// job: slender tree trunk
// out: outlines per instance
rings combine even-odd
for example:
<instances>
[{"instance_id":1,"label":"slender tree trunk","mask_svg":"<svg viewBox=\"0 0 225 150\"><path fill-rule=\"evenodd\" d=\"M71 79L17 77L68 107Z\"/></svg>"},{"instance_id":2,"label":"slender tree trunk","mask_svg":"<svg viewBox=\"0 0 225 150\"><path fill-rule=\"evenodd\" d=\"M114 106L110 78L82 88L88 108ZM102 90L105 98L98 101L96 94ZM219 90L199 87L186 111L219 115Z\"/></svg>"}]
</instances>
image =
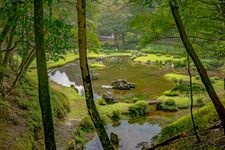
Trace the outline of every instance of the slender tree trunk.
<instances>
[{"instance_id":1,"label":"slender tree trunk","mask_svg":"<svg viewBox=\"0 0 225 150\"><path fill-rule=\"evenodd\" d=\"M188 54L187 58L188 62L187 72L188 70L189 77L190 91L190 95L191 105L190 109L192 122L194 131L194 133L199 144L201 141L198 135L196 125L194 118L193 111L193 89L192 76L190 64L190 58Z\"/></svg>"},{"instance_id":2,"label":"slender tree trunk","mask_svg":"<svg viewBox=\"0 0 225 150\"><path fill-rule=\"evenodd\" d=\"M44 129L45 139L45 146L46 150L56 150L55 138L54 131L54 127L53 120L52 111L50 103L49 87L47 70L46 57L44 45L44 35L43 14L43 0L34 0L34 28L35 34L36 48L37 68L38 80L39 100L40 105L42 114L42 120Z\"/></svg>"},{"instance_id":3,"label":"slender tree trunk","mask_svg":"<svg viewBox=\"0 0 225 150\"><path fill-rule=\"evenodd\" d=\"M13 0L12 5L13 5L12 9L12 13L14 13L10 16L9 17L4 28L3 29L0 35L0 51L3 51L2 50L3 48L2 47L4 42L4 38L5 39L7 35L10 30L11 26L15 26L15 25L17 21L17 9L18 5L16 1L14 2ZM0 55L0 97L4 96L3 95L3 80L5 72L6 69L4 64L3 63L3 53L1 52ZM8 53L6 53L7 55L6 54L7 58Z\"/></svg>"},{"instance_id":4,"label":"slender tree trunk","mask_svg":"<svg viewBox=\"0 0 225 150\"><path fill-rule=\"evenodd\" d=\"M87 61L87 53L86 30L86 22L85 5L85 0L77 0L78 21L78 36L79 54L80 66L82 74L84 90L85 90L86 104L87 104L88 112L92 120L96 130L101 142L104 149L107 150L112 150L114 149L108 137L101 119L94 102L93 95L92 87L89 69Z\"/></svg>"},{"instance_id":5,"label":"slender tree trunk","mask_svg":"<svg viewBox=\"0 0 225 150\"><path fill-rule=\"evenodd\" d=\"M10 55L10 49L12 45L13 41L14 33L16 29L16 27L17 21L15 21L12 27L12 29L10 33L8 42L7 47L7 49L4 56L2 64L2 71L0 73L0 86L3 87L3 83L5 74L8 68L9 59ZM3 93L3 90L2 91Z\"/></svg>"},{"instance_id":6,"label":"slender tree trunk","mask_svg":"<svg viewBox=\"0 0 225 150\"><path fill-rule=\"evenodd\" d=\"M3 78L2 74L4 74L4 70L5 72L3 65L3 52L1 52L0 55L0 100L3 96L3 90L4 92L3 82ZM10 20L8 18L8 20L0 35L0 51L4 50L3 49L2 44L3 46L4 39L6 38L7 34L8 33L10 29L10 25L9 24Z\"/></svg>"},{"instance_id":7,"label":"slender tree trunk","mask_svg":"<svg viewBox=\"0 0 225 150\"><path fill-rule=\"evenodd\" d=\"M206 70L200 60L196 53L187 36L187 34L180 15L179 13L178 6L176 3L176 0L170 0L170 7L175 21L180 34L181 39L185 47L188 54L189 54L193 61L197 69L203 83L207 91L209 96L211 99L218 114L224 128L225 128L225 111L224 107L215 91L213 86L212 85L209 77ZM225 134L225 129L224 132Z\"/></svg>"}]
</instances>

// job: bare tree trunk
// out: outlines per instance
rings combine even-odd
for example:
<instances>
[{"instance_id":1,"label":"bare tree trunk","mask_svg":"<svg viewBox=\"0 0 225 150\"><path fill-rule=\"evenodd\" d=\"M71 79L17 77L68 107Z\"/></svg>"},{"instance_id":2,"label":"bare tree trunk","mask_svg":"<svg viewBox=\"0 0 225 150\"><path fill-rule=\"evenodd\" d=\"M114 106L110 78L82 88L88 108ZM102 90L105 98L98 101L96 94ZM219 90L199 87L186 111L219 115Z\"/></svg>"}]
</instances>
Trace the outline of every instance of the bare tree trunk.
<instances>
[{"instance_id":1,"label":"bare tree trunk","mask_svg":"<svg viewBox=\"0 0 225 150\"><path fill-rule=\"evenodd\" d=\"M198 135L196 126L193 113L193 89L192 76L190 64L190 59L189 55L187 56L188 64L187 70L189 75L189 79L190 83L189 81L190 87L190 95L191 105L190 109L192 122L194 131L194 133L199 144L201 141Z\"/></svg>"},{"instance_id":2,"label":"bare tree trunk","mask_svg":"<svg viewBox=\"0 0 225 150\"><path fill-rule=\"evenodd\" d=\"M86 30L86 23L85 0L77 0L78 21L78 36L79 54L80 66L82 74L83 84L85 92L86 102L88 110L88 112L91 118L97 133L99 137L103 147L106 150L112 150L114 149L108 137L101 119L94 102L93 95L93 93L91 81L89 69L87 61L87 53Z\"/></svg>"},{"instance_id":3,"label":"bare tree trunk","mask_svg":"<svg viewBox=\"0 0 225 150\"><path fill-rule=\"evenodd\" d=\"M44 45L44 34L43 13L43 0L34 0L34 28L35 34L36 48L37 68L38 80L39 100L40 105L41 109L43 126L44 127L45 141L45 149L48 150L56 150L55 138L54 131L54 125L53 120L52 111L50 103L49 87L47 69L46 59L46 55Z\"/></svg>"},{"instance_id":4,"label":"bare tree trunk","mask_svg":"<svg viewBox=\"0 0 225 150\"><path fill-rule=\"evenodd\" d=\"M218 114L224 128L225 128L225 111L224 107L215 91L213 86L212 85L209 77L206 70L200 60L196 53L187 36L187 34L181 18L179 13L178 6L176 2L176 0L170 0L170 7L175 21L180 34L181 39L185 47L188 54L189 54L193 61L197 69L203 83L207 91L209 96L211 99ZM225 129L224 132L225 134Z\"/></svg>"}]
</instances>

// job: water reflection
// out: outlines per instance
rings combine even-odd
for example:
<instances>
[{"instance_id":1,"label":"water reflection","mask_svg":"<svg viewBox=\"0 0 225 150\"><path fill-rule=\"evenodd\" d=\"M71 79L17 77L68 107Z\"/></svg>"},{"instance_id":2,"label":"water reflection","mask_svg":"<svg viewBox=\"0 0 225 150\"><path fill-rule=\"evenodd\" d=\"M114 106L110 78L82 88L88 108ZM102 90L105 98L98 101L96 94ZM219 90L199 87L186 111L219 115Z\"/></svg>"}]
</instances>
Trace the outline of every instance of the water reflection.
<instances>
[{"instance_id":1,"label":"water reflection","mask_svg":"<svg viewBox=\"0 0 225 150\"><path fill-rule=\"evenodd\" d=\"M109 91L115 96L119 99L130 99L136 97L144 99L149 99L160 94L165 91L172 88L173 85L171 81L166 80L163 76L164 75L158 68L152 67L135 63L131 62L133 61L128 57L114 57L101 60L106 67L101 70L95 69L90 72L94 74L99 74L99 79L92 82L92 85L94 90L95 98L99 98L102 94ZM77 61L73 63L69 64L50 71L49 76L50 79L64 86L70 86L72 85L76 87L81 95L85 94L82 87L82 81L80 67ZM112 81L116 80L119 79L125 79L128 81L136 83L136 88L131 90L118 90L112 89L102 88L103 85L110 85Z\"/></svg>"},{"instance_id":2,"label":"water reflection","mask_svg":"<svg viewBox=\"0 0 225 150\"><path fill-rule=\"evenodd\" d=\"M145 123L140 125L140 124L137 123L131 124L126 120L122 120L120 125L116 127L113 126L113 124L108 125L106 128L108 134L109 136L111 132L116 133L119 137L120 141L119 142L119 150L140 150L144 145L144 147L149 146L151 145L151 141L154 136L160 133L161 129L159 125L155 124L151 124L146 122ZM96 135L93 139L86 144L86 150L103 150L99 139Z\"/></svg>"},{"instance_id":3,"label":"water reflection","mask_svg":"<svg viewBox=\"0 0 225 150\"><path fill-rule=\"evenodd\" d=\"M83 96L85 95L84 90L82 83L82 79L80 70L77 63L73 63L75 64L69 64L65 66L63 66L63 69L61 69L57 68L49 71L49 78L55 82L59 84L64 86L69 87L73 86L77 90L79 95ZM94 94L94 99L98 99L101 97L95 93Z\"/></svg>"}]
</instances>

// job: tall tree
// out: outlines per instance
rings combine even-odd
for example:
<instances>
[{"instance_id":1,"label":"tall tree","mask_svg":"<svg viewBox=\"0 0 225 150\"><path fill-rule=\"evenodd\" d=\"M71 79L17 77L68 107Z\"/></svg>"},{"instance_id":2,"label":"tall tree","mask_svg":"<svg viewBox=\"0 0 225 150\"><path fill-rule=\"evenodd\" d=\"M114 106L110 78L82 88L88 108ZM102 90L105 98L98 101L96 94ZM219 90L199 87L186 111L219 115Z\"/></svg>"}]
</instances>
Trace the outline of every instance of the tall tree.
<instances>
[{"instance_id":1,"label":"tall tree","mask_svg":"<svg viewBox=\"0 0 225 150\"><path fill-rule=\"evenodd\" d=\"M189 40L186 32L185 27L183 23L181 18L176 0L170 0L170 7L175 21L180 34L181 39L185 47L188 54L189 54L193 61L197 69L203 83L204 84L209 96L211 99L218 114L224 128L225 128L225 111L224 107L215 91L214 87L212 85L209 77L206 70L203 65L196 53L195 50ZM225 129L224 132L225 134Z\"/></svg>"},{"instance_id":2,"label":"tall tree","mask_svg":"<svg viewBox=\"0 0 225 150\"><path fill-rule=\"evenodd\" d=\"M42 115L42 120L44 128L45 140L45 144L46 150L56 150L55 138L54 133L54 127L52 113L50 102L49 87L47 71L46 57L44 45L44 34L43 13L43 0L34 0L34 29L35 33L36 49L37 70L38 76L38 81L39 99Z\"/></svg>"},{"instance_id":3,"label":"tall tree","mask_svg":"<svg viewBox=\"0 0 225 150\"><path fill-rule=\"evenodd\" d=\"M4 27L0 35L0 92L1 98L3 95L3 81L6 70L7 64L7 59L9 55L9 51L8 49L9 45L8 44L7 50L4 57L5 57L3 60L3 45L4 41L7 36L8 32L10 32L10 30L12 30L11 33L14 32L17 20L17 10L18 5L17 1L13 1L10 6L11 6L12 11L10 14L8 11L8 18ZM12 35L10 35L10 39L11 37L12 39ZM11 39L9 40L11 43Z\"/></svg>"},{"instance_id":4,"label":"tall tree","mask_svg":"<svg viewBox=\"0 0 225 150\"><path fill-rule=\"evenodd\" d=\"M193 100L194 102L193 97L193 86L192 77L191 68L190 63L191 65L189 54L187 57L187 62L188 60L187 65L187 71L189 75L189 82L190 86L189 84L190 94L190 98L191 104L190 108L191 118L193 126L194 133L196 137L198 143L201 142L201 141L198 135L197 130L196 124L194 119L193 110Z\"/></svg>"},{"instance_id":5,"label":"tall tree","mask_svg":"<svg viewBox=\"0 0 225 150\"><path fill-rule=\"evenodd\" d=\"M93 95L93 93L91 81L89 69L87 59L87 46L86 27L86 19L85 0L77 0L78 21L78 37L79 55L80 65L85 93L87 108L88 108L88 112L91 118L93 123L101 142L104 149L107 150L112 150L114 149L108 137L101 119L94 102Z\"/></svg>"}]
</instances>

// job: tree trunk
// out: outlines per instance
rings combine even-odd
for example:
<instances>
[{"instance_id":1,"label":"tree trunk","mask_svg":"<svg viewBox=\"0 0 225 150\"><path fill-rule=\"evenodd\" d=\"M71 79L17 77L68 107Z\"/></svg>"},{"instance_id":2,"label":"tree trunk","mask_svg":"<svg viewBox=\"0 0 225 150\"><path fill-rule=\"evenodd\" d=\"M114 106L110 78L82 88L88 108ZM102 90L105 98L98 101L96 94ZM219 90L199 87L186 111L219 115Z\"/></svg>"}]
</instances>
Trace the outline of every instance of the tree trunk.
<instances>
[{"instance_id":1,"label":"tree trunk","mask_svg":"<svg viewBox=\"0 0 225 150\"><path fill-rule=\"evenodd\" d=\"M101 119L94 102L93 95L92 87L89 69L87 61L87 53L86 30L86 22L85 5L85 0L77 0L78 21L78 36L79 54L80 66L82 74L83 84L85 92L86 102L88 110L88 112L93 122L94 126L102 144L103 148L106 150L112 150L114 149L108 137Z\"/></svg>"},{"instance_id":2,"label":"tree trunk","mask_svg":"<svg viewBox=\"0 0 225 150\"><path fill-rule=\"evenodd\" d=\"M43 126L44 127L45 141L45 149L48 150L56 150L55 137L54 132L54 128L52 112L50 102L49 87L47 70L46 57L44 45L44 35L43 14L43 0L34 0L34 29L35 33L36 49L37 69L38 79L39 101L41 109Z\"/></svg>"},{"instance_id":3,"label":"tree trunk","mask_svg":"<svg viewBox=\"0 0 225 150\"><path fill-rule=\"evenodd\" d=\"M170 0L170 7L175 21L180 34L181 39L185 47L188 54L189 54L193 61L197 69L203 83L208 93L208 94L212 101L218 114L224 128L225 128L225 111L224 107L219 99L219 98L215 91L213 86L212 85L209 77L206 70L198 57L196 53L187 36L187 34L184 26L179 13L178 6L175 0ZM225 134L225 129L224 132Z\"/></svg>"},{"instance_id":4,"label":"tree trunk","mask_svg":"<svg viewBox=\"0 0 225 150\"><path fill-rule=\"evenodd\" d=\"M194 118L193 111L193 87L192 76L190 62L191 64L189 55L187 56L188 64L187 71L189 75L190 92L190 97L191 103L190 110L192 123L193 125L194 133L196 137L198 143L202 142L201 141L198 135L196 125Z\"/></svg>"},{"instance_id":5,"label":"tree trunk","mask_svg":"<svg viewBox=\"0 0 225 150\"><path fill-rule=\"evenodd\" d=\"M10 49L12 45L13 41L14 33L16 29L16 25L17 21L15 21L12 27L11 33L10 33L8 42L7 47L3 60L1 69L3 70L0 72L0 86L3 87L3 86L4 77L6 72L8 68L9 59L10 55ZM2 89L1 93L2 92L3 95L3 88Z\"/></svg>"},{"instance_id":6,"label":"tree trunk","mask_svg":"<svg viewBox=\"0 0 225 150\"><path fill-rule=\"evenodd\" d=\"M12 6L12 11L13 15L9 16L9 17L4 28L3 29L0 35L0 50L2 51L3 50L2 46L3 46L4 39L5 39L7 35L10 30L11 26L15 26L13 28L15 27L16 26L17 18L17 2L12 2L13 8ZM3 53L1 52L0 55L0 97L4 96L3 95L3 80L6 69L5 67L7 64L5 63L4 65L3 60ZM5 55L6 53L6 60L8 56L9 58L9 53L6 52ZM15 29L13 29L11 29L13 30ZM9 48L9 45L8 46Z\"/></svg>"}]
</instances>

